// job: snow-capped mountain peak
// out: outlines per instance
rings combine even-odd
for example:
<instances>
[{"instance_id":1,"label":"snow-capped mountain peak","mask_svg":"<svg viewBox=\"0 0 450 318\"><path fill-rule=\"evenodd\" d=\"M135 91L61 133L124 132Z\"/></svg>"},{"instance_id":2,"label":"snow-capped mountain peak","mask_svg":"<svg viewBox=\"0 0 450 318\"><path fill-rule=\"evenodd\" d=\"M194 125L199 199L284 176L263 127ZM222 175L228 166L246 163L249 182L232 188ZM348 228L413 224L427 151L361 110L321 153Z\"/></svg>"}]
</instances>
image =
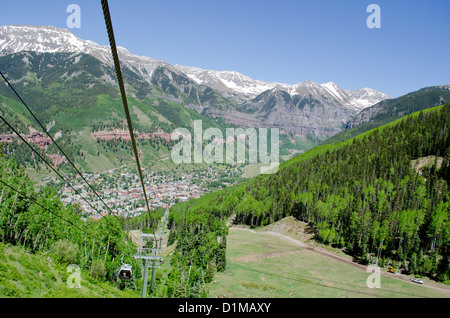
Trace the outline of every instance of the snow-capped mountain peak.
<instances>
[{"instance_id":1,"label":"snow-capped mountain peak","mask_svg":"<svg viewBox=\"0 0 450 318\"><path fill-rule=\"evenodd\" d=\"M227 71L207 70L196 67L190 67L175 65L175 68L184 73L190 78L197 83L209 86L226 94L231 94L242 100L251 98L255 98L262 93L275 88L282 89L290 94L291 96L298 95L304 96L310 94L319 99L325 96L330 99L334 100L352 111L358 111L391 97L369 88L365 88L361 90L342 90L338 85L333 82L328 82L323 84L319 84L309 80L304 81L294 85L281 83L257 80L237 72L233 71Z\"/></svg>"},{"instance_id":2,"label":"snow-capped mountain peak","mask_svg":"<svg viewBox=\"0 0 450 318\"><path fill-rule=\"evenodd\" d=\"M385 94L370 88L365 88L358 90L345 90L349 97L351 106L358 110L363 110L361 109L367 108L381 101L386 99L390 99L391 97Z\"/></svg>"},{"instance_id":3,"label":"snow-capped mountain peak","mask_svg":"<svg viewBox=\"0 0 450 318\"><path fill-rule=\"evenodd\" d=\"M160 66L176 73L182 73L198 84L208 86L242 102L256 97L262 93L273 89L278 86L288 92L291 96L298 95L304 96L311 95L318 99L326 98L334 101L353 111L361 110L390 97L386 95L369 88L358 90L342 90L335 83L331 82L320 84L307 80L294 85L257 80L235 71L218 71L177 65L173 66L163 61L148 57L138 56L133 54L123 47L118 47L118 53L123 65L128 67L150 82L155 69ZM42 53L72 52L89 54L101 61L110 65L113 63L109 46L102 46L92 41L79 39L68 30L48 26L12 25L10 26L0 26L0 55L4 55L16 53L23 51L32 51Z\"/></svg>"},{"instance_id":4,"label":"snow-capped mountain peak","mask_svg":"<svg viewBox=\"0 0 450 318\"><path fill-rule=\"evenodd\" d=\"M92 41L87 40L83 40L77 37L67 29L62 29L50 26L11 25L13 26L0 26L0 55L4 55L16 53L23 51L30 51L42 53L47 53L72 52L89 54L106 64L112 65L113 61L110 48L109 46L102 46ZM156 67L160 65L169 65L165 62L148 57L136 56L123 47L118 46L117 50L122 63L127 66L131 66L145 78L149 80Z\"/></svg>"}]
</instances>

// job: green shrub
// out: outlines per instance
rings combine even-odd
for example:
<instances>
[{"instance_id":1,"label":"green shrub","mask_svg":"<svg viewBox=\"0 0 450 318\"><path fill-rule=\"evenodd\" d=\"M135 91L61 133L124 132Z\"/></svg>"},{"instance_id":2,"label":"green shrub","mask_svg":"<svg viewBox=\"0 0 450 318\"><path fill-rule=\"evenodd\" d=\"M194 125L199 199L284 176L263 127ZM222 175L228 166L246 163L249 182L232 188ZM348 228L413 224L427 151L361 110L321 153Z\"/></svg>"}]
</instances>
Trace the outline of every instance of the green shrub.
<instances>
[{"instance_id":1,"label":"green shrub","mask_svg":"<svg viewBox=\"0 0 450 318\"><path fill-rule=\"evenodd\" d=\"M90 275L94 278L98 279L102 279L105 277L106 271L105 263L103 261L99 260L93 260L91 264L89 269Z\"/></svg>"},{"instance_id":2,"label":"green shrub","mask_svg":"<svg viewBox=\"0 0 450 318\"><path fill-rule=\"evenodd\" d=\"M76 262L78 251L78 246L66 240L60 240L58 241L52 245L51 249L51 253L56 262L62 264L72 264Z\"/></svg>"}]
</instances>

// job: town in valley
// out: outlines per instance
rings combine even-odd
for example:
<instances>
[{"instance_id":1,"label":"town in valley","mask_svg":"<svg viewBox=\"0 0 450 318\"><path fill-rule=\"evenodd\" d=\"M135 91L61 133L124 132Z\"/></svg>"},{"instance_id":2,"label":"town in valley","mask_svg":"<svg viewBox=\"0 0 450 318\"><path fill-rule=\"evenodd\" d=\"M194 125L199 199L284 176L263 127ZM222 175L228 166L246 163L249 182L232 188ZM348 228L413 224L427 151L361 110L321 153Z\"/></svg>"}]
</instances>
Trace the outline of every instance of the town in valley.
<instances>
[{"instance_id":1,"label":"town in valley","mask_svg":"<svg viewBox=\"0 0 450 318\"><path fill-rule=\"evenodd\" d=\"M102 173L84 173L83 176L96 191L98 196L87 186L80 176L66 176L66 180L72 185L70 186L59 178L55 176L45 176L42 186L51 186L56 188L63 203L69 205L78 206L79 212L85 219L92 218L97 220L110 213L99 198L99 197L110 207L114 214L126 217L134 217L146 212L143 190L137 171L130 167L115 168ZM176 203L198 198L205 194L230 185L240 179L235 177L241 173L239 168L235 167L219 168L215 166L210 166L205 170L191 170L175 173L166 170L157 172L144 169L143 173L144 177L145 189L149 202L150 209L167 208Z\"/></svg>"}]
</instances>

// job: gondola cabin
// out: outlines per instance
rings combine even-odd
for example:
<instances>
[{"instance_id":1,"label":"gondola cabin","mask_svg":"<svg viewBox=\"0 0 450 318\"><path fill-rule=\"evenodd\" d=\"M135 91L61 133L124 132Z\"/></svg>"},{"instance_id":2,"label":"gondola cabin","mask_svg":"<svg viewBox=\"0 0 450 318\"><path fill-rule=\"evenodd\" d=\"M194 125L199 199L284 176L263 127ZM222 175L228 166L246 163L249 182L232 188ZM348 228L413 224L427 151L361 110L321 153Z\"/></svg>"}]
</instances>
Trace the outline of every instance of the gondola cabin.
<instances>
[{"instance_id":1,"label":"gondola cabin","mask_svg":"<svg viewBox=\"0 0 450 318\"><path fill-rule=\"evenodd\" d=\"M126 280L127 280L131 279L132 275L132 265L128 264L123 264L120 269L118 275L119 279Z\"/></svg>"}]
</instances>

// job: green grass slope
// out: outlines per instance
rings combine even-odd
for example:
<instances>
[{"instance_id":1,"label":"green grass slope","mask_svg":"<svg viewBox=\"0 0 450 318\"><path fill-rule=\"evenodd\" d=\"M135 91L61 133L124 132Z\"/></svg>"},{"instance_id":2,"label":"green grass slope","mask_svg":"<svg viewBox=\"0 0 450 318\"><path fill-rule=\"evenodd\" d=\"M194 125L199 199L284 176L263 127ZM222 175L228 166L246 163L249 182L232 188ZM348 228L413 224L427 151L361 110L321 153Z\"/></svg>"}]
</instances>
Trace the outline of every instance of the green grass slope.
<instances>
[{"instance_id":1,"label":"green grass slope","mask_svg":"<svg viewBox=\"0 0 450 318\"><path fill-rule=\"evenodd\" d=\"M106 282L101 282L93 278L85 271L81 271L80 276L81 277L80 284L81 288L70 288L68 282L74 282L71 278L72 272L67 271L67 267L58 265L47 256L39 252L33 254L28 252L22 247L0 243L0 297L3 298L136 298L140 296L128 289L121 290Z\"/></svg>"},{"instance_id":2,"label":"green grass slope","mask_svg":"<svg viewBox=\"0 0 450 318\"><path fill-rule=\"evenodd\" d=\"M450 298L450 290L442 286L437 286L429 280L425 280L425 285L418 285L410 282L406 276L388 274L385 268L380 269L379 288L369 288L367 284L371 274L365 266L356 266L340 260L303 247L298 242L299 238L291 234L290 236L275 234L264 230L250 231L245 229L233 228L228 235L227 260L228 264L227 270L217 276L211 286L209 297L246 298L391 298Z\"/></svg>"}]
</instances>

